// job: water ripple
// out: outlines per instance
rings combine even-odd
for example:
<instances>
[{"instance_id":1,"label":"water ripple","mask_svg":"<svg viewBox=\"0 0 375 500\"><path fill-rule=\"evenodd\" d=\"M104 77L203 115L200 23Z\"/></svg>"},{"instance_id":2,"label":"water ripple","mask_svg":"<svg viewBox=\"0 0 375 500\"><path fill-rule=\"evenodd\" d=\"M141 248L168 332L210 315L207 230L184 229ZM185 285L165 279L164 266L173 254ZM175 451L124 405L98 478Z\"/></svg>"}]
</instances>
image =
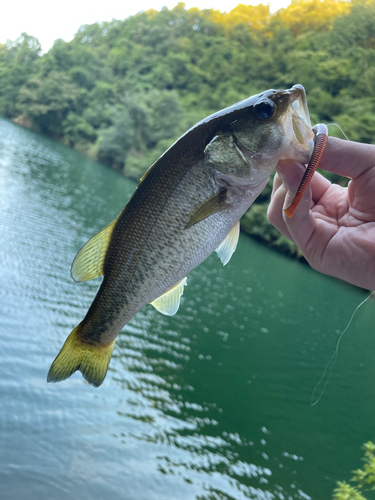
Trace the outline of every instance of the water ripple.
<instances>
[{"instance_id":1,"label":"water ripple","mask_svg":"<svg viewBox=\"0 0 375 500\"><path fill-rule=\"evenodd\" d=\"M177 315L167 319L147 305L120 333L106 380L98 390L88 385L78 373L60 384L46 384L47 369L70 331L83 318L98 286L99 280L78 285L71 281L69 269L75 254L86 241L119 213L135 187L123 177L53 142L0 119L0 228L2 239L0 247L0 395L2 406L0 417L0 479L4 500L23 498L34 500L104 499L123 500L213 500L329 498L337 480L356 465L351 462L363 440L371 439L373 415L371 400L373 390L372 371L375 340L369 325L374 325L375 313L368 302L354 324L356 334L348 337L337 365L337 376L320 405L310 408L310 394L335 346L337 335L346 325L345 313L361 302L361 292L317 276L306 267L290 262L242 238L229 266L223 268L215 255L191 274Z\"/></svg>"}]
</instances>

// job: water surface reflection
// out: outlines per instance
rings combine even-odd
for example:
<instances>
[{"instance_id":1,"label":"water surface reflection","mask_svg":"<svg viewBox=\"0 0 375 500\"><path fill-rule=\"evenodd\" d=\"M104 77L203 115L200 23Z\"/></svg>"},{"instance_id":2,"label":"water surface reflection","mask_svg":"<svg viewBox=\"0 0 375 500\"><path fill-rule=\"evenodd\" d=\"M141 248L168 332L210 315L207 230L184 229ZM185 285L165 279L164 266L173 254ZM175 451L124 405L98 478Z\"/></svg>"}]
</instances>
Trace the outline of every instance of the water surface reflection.
<instances>
[{"instance_id":1,"label":"water surface reflection","mask_svg":"<svg viewBox=\"0 0 375 500\"><path fill-rule=\"evenodd\" d=\"M78 374L58 385L45 384L48 368L69 332L83 317L95 293L99 281L76 285L68 274L73 257L82 244L117 215L136 186L113 172L55 143L0 120L0 206L1 211L0 348L0 481L4 500L19 498L68 500L77 495L82 499L170 500L273 499L329 498L336 480L349 479L349 471L359 466L360 445L373 437L375 370L373 361L375 309L371 300L363 306L342 343L332 378L319 405L310 407L310 395L335 347L337 338L365 293L337 282L272 252L243 237L229 265L223 268L214 255L190 275L178 315L167 319L148 305L126 326L119 337L107 378L100 389L91 388Z\"/></svg>"}]
</instances>

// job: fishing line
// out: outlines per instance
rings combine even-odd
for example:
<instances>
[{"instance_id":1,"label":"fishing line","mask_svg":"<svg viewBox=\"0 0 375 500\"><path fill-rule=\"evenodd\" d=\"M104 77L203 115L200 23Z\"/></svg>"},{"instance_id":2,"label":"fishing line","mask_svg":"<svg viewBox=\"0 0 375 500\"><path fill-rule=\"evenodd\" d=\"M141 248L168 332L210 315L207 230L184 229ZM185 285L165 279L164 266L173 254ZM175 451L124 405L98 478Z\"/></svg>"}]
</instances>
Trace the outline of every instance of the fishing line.
<instances>
[{"instance_id":1,"label":"fishing line","mask_svg":"<svg viewBox=\"0 0 375 500\"><path fill-rule=\"evenodd\" d=\"M319 381L315 387L312 393L311 398L311 406L315 406L319 402L330 379L332 374L332 369L335 362L338 356L339 347L341 340L346 332L350 326L356 313L361 306L370 299L370 297L375 293L373 290L355 309L351 316L347 325L340 335L336 345L336 348L330 359L327 364ZM319 387L324 384L317 399L314 402L314 397ZM328 377L323 384L325 377L328 370L329 370Z\"/></svg>"},{"instance_id":2,"label":"fishing line","mask_svg":"<svg viewBox=\"0 0 375 500\"><path fill-rule=\"evenodd\" d=\"M341 131L341 132L345 138L346 140L350 141L350 140L339 125L336 123L331 123L326 125L328 126L326 127L335 126Z\"/></svg>"}]
</instances>

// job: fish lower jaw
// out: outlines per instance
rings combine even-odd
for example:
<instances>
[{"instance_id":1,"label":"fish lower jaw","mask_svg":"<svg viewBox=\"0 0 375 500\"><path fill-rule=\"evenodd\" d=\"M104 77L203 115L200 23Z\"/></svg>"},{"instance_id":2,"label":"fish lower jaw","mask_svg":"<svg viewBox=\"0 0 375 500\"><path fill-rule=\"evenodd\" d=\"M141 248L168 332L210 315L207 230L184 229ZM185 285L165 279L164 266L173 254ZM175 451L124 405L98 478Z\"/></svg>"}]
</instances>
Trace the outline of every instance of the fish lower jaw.
<instances>
[{"instance_id":1,"label":"fish lower jaw","mask_svg":"<svg viewBox=\"0 0 375 500\"><path fill-rule=\"evenodd\" d=\"M312 152L312 150L295 150L292 152L288 152L280 157L280 160L287 160L299 162L305 164L309 162Z\"/></svg>"}]
</instances>

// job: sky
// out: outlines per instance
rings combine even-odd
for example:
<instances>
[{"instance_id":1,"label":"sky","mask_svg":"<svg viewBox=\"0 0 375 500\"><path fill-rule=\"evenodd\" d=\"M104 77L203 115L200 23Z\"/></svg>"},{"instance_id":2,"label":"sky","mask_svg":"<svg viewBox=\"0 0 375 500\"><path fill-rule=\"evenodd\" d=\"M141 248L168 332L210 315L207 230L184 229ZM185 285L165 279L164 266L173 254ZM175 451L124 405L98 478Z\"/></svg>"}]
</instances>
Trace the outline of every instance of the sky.
<instances>
[{"instance_id":1,"label":"sky","mask_svg":"<svg viewBox=\"0 0 375 500\"><path fill-rule=\"evenodd\" d=\"M178 0L114 0L97 1L93 0L65 0L61 3L50 0L12 0L4 2L1 8L0 25L0 43L4 44L7 40L15 40L24 32L39 39L45 53L52 47L54 40L61 38L66 41L70 41L81 25L92 24L98 21L110 21L114 19L122 20L143 10L155 9L160 10L164 5L170 9L177 5ZM234 8L238 3L242 3L255 5L259 3L270 4L271 13L290 4L290 0L185 0L186 8L196 7L203 8L214 8L226 13Z\"/></svg>"}]
</instances>

